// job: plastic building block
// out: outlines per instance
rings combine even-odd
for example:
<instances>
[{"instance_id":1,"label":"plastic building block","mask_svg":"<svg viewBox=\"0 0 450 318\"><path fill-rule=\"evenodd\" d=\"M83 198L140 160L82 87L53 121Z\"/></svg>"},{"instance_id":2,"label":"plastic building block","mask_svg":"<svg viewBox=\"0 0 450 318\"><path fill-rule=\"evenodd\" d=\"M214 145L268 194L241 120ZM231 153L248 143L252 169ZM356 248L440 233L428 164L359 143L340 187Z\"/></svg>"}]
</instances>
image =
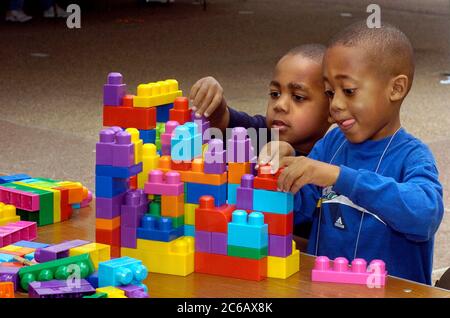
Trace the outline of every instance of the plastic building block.
<instances>
[{"instance_id":1,"label":"plastic building block","mask_svg":"<svg viewBox=\"0 0 450 318\"><path fill-rule=\"evenodd\" d=\"M179 172L184 171L186 172L192 169L192 162L190 161L172 161L171 166L172 169L174 170L181 171Z\"/></svg>"},{"instance_id":2,"label":"plastic building block","mask_svg":"<svg viewBox=\"0 0 450 318\"><path fill-rule=\"evenodd\" d=\"M95 176L96 184L96 196L99 197L112 198L124 192L128 189L128 180L123 178L114 178L102 176Z\"/></svg>"},{"instance_id":3,"label":"plastic building block","mask_svg":"<svg viewBox=\"0 0 450 318\"><path fill-rule=\"evenodd\" d=\"M122 290L118 288L110 286L108 286L106 287L97 288L96 290L96 294L105 294L108 296L105 298L127 298L125 295L125 291Z\"/></svg>"},{"instance_id":4,"label":"plastic building block","mask_svg":"<svg viewBox=\"0 0 450 318\"><path fill-rule=\"evenodd\" d=\"M182 96L182 91L178 89L178 82L173 79L169 79L164 81L160 81L155 83L142 84L138 85L137 92L137 96L134 97L133 102L133 106L137 108L140 107L150 107L169 104L174 102L175 98ZM165 121L169 120L167 118Z\"/></svg>"},{"instance_id":5,"label":"plastic building block","mask_svg":"<svg viewBox=\"0 0 450 318\"><path fill-rule=\"evenodd\" d=\"M15 175L1 176L0 177L0 184L7 183L15 182L16 181L20 181L22 180L32 178L28 175L24 174L13 174Z\"/></svg>"},{"instance_id":6,"label":"plastic building block","mask_svg":"<svg viewBox=\"0 0 450 318\"><path fill-rule=\"evenodd\" d=\"M258 248L252 248L239 246L227 245L227 255L232 256L239 257L243 258L258 259L258 260L268 256L268 247Z\"/></svg>"},{"instance_id":7,"label":"plastic building block","mask_svg":"<svg viewBox=\"0 0 450 318\"><path fill-rule=\"evenodd\" d=\"M161 216L167 217L171 217L176 218L181 216L184 215L184 194L181 194L177 196L172 196L162 195L161 198Z\"/></svg>"},{"instance_id":8,"label":"plastic building block","mask_svg":"<svg viewBox=\"0 0 450 318\"><path fill-rule=\"evenodd\" d=\"M211 139L208 144L208 147L205 153L204 160L205 161L204 166L204 172L207 174L221 174L226 172L226 152L223 146L223 141L219 139Z\"/></svg>"},{"instance_id":9,"label":"plastic building block","mask_svg":"<svg viewBox=\"0 0 450 318\"><path fill-rule=\"evenodd\" d=\"M16 215L16 210L15 206L11 205L5 205L4 203L0 202L0 226L2 226L9 223L14 222L20 221L20 216Z\"/></svg>"},{"instance_id":10,"label":"plastic building block","mask_svg":"<svg viewBox=\"0 0 450 318\"><path fill-rule=\"evenodd\" d=\"M225 172L218 174L208 174L203 171L205 166L204 161L200 158L195 158L192 162L191 171L180 171L181 177L181 181L185 182L201 184L206 184L219 186L225 184L227 181L227 173Z\"/></svg>"},{"instance_id":11,"label":"plastic building block","mask_svg":"<svg viewBox=\"0 0 450 318\"><path fill-rule=\"evenodd\" d=\"M40 263L49 262L58 259L64 258L69 256L69 250L72 248L90 243L90 242L82 240L73 240L43 248L35 250L35 259Z\"/></svg>"},{"instance_id":12,"label":"plastic building block","mask_svg":"<svg viewBox=\"0 0 450 318\"><path fill-rule=\"evenodd\" d=\"M96 203L96 217L98 218L111 219L120 216L121 207L125 194L124 192L112 197L107 198L99 197L98 191L95 199Z\"/></svg>"},{"instance_id":13,"label":"plastic building block","mask_svg":"<svg viewBox=\"0 0 450 318\"><path fill-rule=\"evenodd\" d=\"M84 208L89 206L90 202L92 202L93 196L91 191L88 191L88 195L87 196L80 204L80 208ZM62 214L62 220L64 220ZM63 214L63 212L60 213ZM63 200L62 198L61 200Z\"/></svg>"},{"instance_id":14,"label":"plastic building block","mask_svg":"<svg viewBox=\"0 0 450 318\"><path fill-rule=\"evenodd\" d=\"M278 178L281 173L283 169L279 169L276 173L272 174L270 165L262 165L258 170L258 174L256 178L255 176L254 183L254 188L257 189L263 189L273 191L277 191L278 186L277 185Z\"/></svg>"},{"instance_id":15,"label":"plastic building block","mask_svg":"<svg viewBox=\"0 0 450 318\"><path fill-rule=\"evenodd\" d=\"M92 287L96 288L100 287L99 286L98 280L99 282L98 274L98 270L87 277L86 280L90 283ZM97 268L96 268L97 270L99 269Z\"/></svg>"},{"instance_id":16,"label":"plastic building block","mask_svg":"<svg viewBox=\"0 0 450 318\"><path fill-rule=\"evenodd\" d=\"M237 202L237 190L240 185L241 184L238 184L228 183L227 188L227 200L228 204L236 204Z\"/></svg>"},{"instance_id":17,"label":"plastic building block","mask_svg":"<svg viewBox=\"0 0 450 318\"><path fill-rule=\"evenodd\" d=\"M169 242L183 235L183 227L174 228L171 219L165 218L159 218L159 219L149 215L143 215L141 222L141 226L137 230L137 237L143 239L161 241Z\"/></svg>"},{"instance_id":18,"label":"plastic building block","mask_svg":"<svg viewBox=\"0 0 450 318\"><path fill-rule=\"evenodd\" d=\"M294 199L293 194L289 193L271 191L258 189L254 189L253 194L253 208L255 211L268 212L282 214L287 214L293 211L293 203Z\"/></svg>"},{"instance_id":19,"label":"plastic building block","mask_svg":"<svg viewBox=\"0 0 450 318\"><path fill-rule=\"evenodd\" d=\"M215 197L216 205L220 206L226 204L227 194L227 184L215 185L201 184L186 182L186 193L185 195L187 203L192 203L197 204L201 196L205 195L209 195Z\"/></svg>"},{"instance_id":20,"label":"plastic building block","mask_svg":"<svg viewBox=\"0 0 450 318\"><path fill-rule=\"evenodd\" d=\"M286 257L290 255L292 251L292 238L293 240L292 234L286 235L287 236L271 235L269 233L269 246L268 250L269 256L284 257Z\"/></svg>"},{"instance_id":21,"label":"plastic building block","mask_svg":"<svg viewBox=\"0 0 450 318\"><path fill-rule=\"evenodd\" d=\"M216 254L228 255L227 254L227 233L215 232L211 232L211 253Z\"/></svg>"},{"instance_id":22,"label":"plastic building block","mask_svg":"<svg viewBox=\"0 0 450 318\"><path fill-rule=\"evenodd\" d=\"M10 245L18 241L25 240L34 240L37 235L37 226L35 222L19 221L14 223L10 223L7 225L0 227L0 247Z\"/></svg>"},{"instance_id":23,"label":"plastic building block","mask_svg":"<svg viewBox=\"0 0 450 318\"><path fill-rule=\"evenodd\" d=\"M103 126L133 127L139 130L148 130L155 129L156 125L156 108L140 108L120 106L103 106Z\"/></svg>"},{"instance_id":24,"label":"plastic building block","mask_svg":"<svg viewBox=\"0 0 450 318\"><path fill-rule=\"evenodd\" d=\"M212 232L204 231L200 231L196 230L195 233L195 251L200 252L211 253L211 243L212 235L211 237Z\"/></svg>"},{"instance_id":25,"label":"plastic building block","mask_svg":"<svg viewBox=\"0 0 450 318\"><path fill-rule=\"evenodd\" d=\"M121 254L141 259L150 272L160 273L173 275L186 276L190 274L194 271L194 238L185 236L170 242L161 242L137 239L137 249L121 248Z\"/></svg>"},{"instance_id":26,"label":"plastic building block","mask_svg":"<svg viewBox=\"0 0 450 318\"><path fill-rule=\"evenodd\" d=\"M14 262L14 256L10 254L2 253L0 251L0 263L9 262Z\"/></svg>"},{"instance_id":27,"label":"plastic building block","mask_svg":"<svg viewBox=\"0 0 450 318\"><path fill-rule=\"evenodd\" d=\"M161 156L158 161L158 170L159 170L166 173L166 172L171 171L171 165L172 161L170 156Z\"/></svg>"},{"instance_id":28,"label":"plastic building block","mask_svg":"<svg viewBox=\"0 0 450 318\"><path fill-rule=\"evenodd\" d=\"M378 286L385 286L387 273L384 262L380 260L374 260L370 262L369 266L367 266L367 262L363 259L354 259L349 267L349 261L343 257L339 257L334 260L333 268L331 267L329 258L325 256L320 256L316 258L314 268L312 271L312 281L321 282L341 283L346 284L357 284L368 285L375 284Z\"/></svg>"},{"instance_id":29,"label":"plastic building block","mask_svg":"<svg viewBox=\"0 0 450 318\"><path fill-rule=\"evenodd\" d=\"M208 128L210 128L210 123L206 117L205 116L201 116L200 118L197 117L193 111L191 114L191 121L197 124L198 129L198 133L202 134L202 138L203 142L208 142L211 138L211 136Z\"/></svg>"},{"instance_id":30,"label":"plastic building block","mask_svg":"<svg viewBox=\"0 0 450 318\"><path fill-rule=\"evenodd\" d=\"M268 262L268 266L267 277L274 278L285 279L289 277L295 273L299 271L300 263L300 255L299 250L294 248L291 255L285 257L267 256Z\"/></svg>"},{"instance_id":31,"label":"plastic building block","mask_svg":"<svg viewBox=\"0 0 450 318\"><path fill-rule=\"evenodd\" d=\"M247 130L242 127L236 127L232 129L232 134L231 138L227 142L227 152L228 162L241 163L249 162L251 157L251 143L250 139L247 134ZM245 173L249 173L249 171Z\"/></svg>"},{"instance_id":32,"label":"plastic building block","mask_svg":"<svg viewBox=\"0 0 450 318\"><path fill-rule=\"evenodd\" d=\"M179 122L170 120L166 123L165 128L165 132L161 134L160 138L162 146L162 155L170 155L171 141L171 139L174 134L175 129L180 125Z\"/></svg>"},{"instance_id":33,"label":"plastic building block","mask_svg":"<svg viewBox=\"0 0 450 318\"><path fill-rule=\"evenodd\" d=\"M134 164L139 164L137 163L142 162L142 153L143 141L140 139L139 132L136 128L127 128L125 131L129 133L131 137L131 141L134 145Z\"/></svg>"},{"instance_id":34,"label":"plastic building block","mask_svg":"<svg viewBox=\"0 0 450 318\"><path fill-rule=\"evenodd\" d=\"M29 297L32 298L82 298L83 296L90 295L95 293L95 289L91 286L89 282L84 279L82 279L76 282L68 283L72 280L67 281L63 280L54 280L39 282L31 282L28 287Z\"/></svg>"},{"instance_id":35,"label":"plastic building block","mask_svg":"<svg viewBox=\"0 0 450 318\"><path fill-rule=\"evenodd\" d=\"M183 184L180 180L180 173L175 171L170 171L164 174L159 170L154 170L149 173L149 177L148 182L145 183L144 191L148 194L165 195L178 196L184 192L184 188Z\"/></svg>"},{"instance_id":36,"label":"plastic building block","mask_svg":"<svg viewBox=\"0 0 450 318\"><path fill-rule=\"evenodd\" d=\"M0 298L15 298L14 289L14 284L11 282L0 282Z\"/></svg>"},{"instance_id":37,"label":"plastic building block","mask_svg":"<svg viewBox=\"0 0 450 318\"><path fill-rule=\"evenodd\" d=\"M182 125L183 124L190 121L191 119L191 111L189 108L189 103L188 98L184 97L178 97L174 99L173 107L169 112L169 117L170 121L175 121Z\"/></svg>"},{"instance_id":38,"label":"plastic building block","mask_svg":"<svg viewBox=\"0 0 450 318\"><path fill-rule=\"evenodd\" d=\"M54 279L61 280L66 280L75 269L74 269L73 265L77 265L80 273L80 278L85 278L95 271L91 260L88 254L84 254L77 256L69 257L52 261L31 266L23 267L19 270L20 283L22 288L27 291L30 283L34 281L38 281L40 282Z\"/></svg>"},{"instance_id":39,"label":"plastic building block","mask_svg":"<svg viewBox=\"0 0 450 318\"><path fill-rule=\"evenodd\" d=\"M7 267L0 264L0 282L12 282L14 285L14 291L16 291L19 285L19 277L18 273L20 269L19 267Z\"/></svg>"},{"instance_id":40,"label":"plastic building block","mask_svg":"<svg viewBox=\"0 0 450 318\"><path fill-rule=\"evenodd\" d=\"M95 294L87 296L82 297L84 298L108 298L108 294L106 293L100 292L96 292Z\"/></svg>"},{"instance_id":41,"label":"plastic building block","mask_svg":"<svg viewBox=\"0 0 450 318\"><path fill-rule=\"evenodd\" d=\"M195 252L195 272L216 275L235 278L258 281L265 279L267 272L267 256L259 260L244 258L215 254L211 254L199 252Z\"/></svg>"},{"instance_id":42,"label":"plastic building block","mask_svg":"<svg viewBox=\"0 0 450 318\"><path fill-rule=\"evenodd\" d=\"M117 259L113 259L105 262L101 262L99 265L98 275L99 279L99 287L114 286L118 286L132 284L140 284L146 278L148 274L146 266L142 265L142 261L133 258L127 257L122 257Z\"/></svg>"},{"instance_id":43,"label":"plastic building block","mask_svg":"<svg viewBox=\"0 0 450 318\"><path fill-rule=\"evenodd\" d=\"M129 167L116 167L109 165L96 165L96 170L95 172L97 176L104 176L124 179L129 178L136 175L142 171L142 162L140 162L136 164Z\"/></svg>"},{"instance_id":44,"label":"plastic building block","mask_svg":"<svg viewBox=\"0 0 450 318\"><path fill-rule=\"evenodd\" d=\"M144 144L145 144L149 143L154 144L156 139L156 130L154 129L150 129L146 130L140 129L139 132L140 140L141 138Z\"/></svg>"},{"instance_id":45,"label":"plastic building block","mask_svg":"<svg viewBox=\"0 0 450 318\"><path fill-rule=\"evenodd\" d=\"M153 170L158 168L159 161L159 157L160 157L157 153L156 146L153 144L144 144L143 149L143 160L142 164L143 166L142 171L138 176L138 188L140 189L144 189L145 183L148 179L149 172Z\"/></svg>"},{"instance_id":46,"label":"plastic building block","mask_svg":"<svg viewBox=\"0 0 450 318\"><path fill-rule=\"evenodd\" d=\"M185 224L184 227L184 236L195 237L195 226L193 225Z\"/></svg>"},{"instance_id":47,"label":"plastic building block","mask_svg":"<svg viewBox=\"0 0 450 318\"><path fill-rule=\"evenodd\" d=\"M89 255L96 271L98 268L98 263L106 261L110 259L110 246L108 245L97 243L88 244L76 247L69 250L69 256L74 256L84 254L89 254Z\"/></svg>"},{"instance_id":48,"label":"plastic building block","mask_svg":"<svg viewBox=\"0 0 450 318\"><path fill-rule=\"evenodd\" d=\"M229 245L260 249L268 246L268 228L267 224L264 224L264 217L262 213L258 212L253 212L249 214L243 210L237 210L232 213L232 221L228 225L228 245Z\"/></svg>"},{"instance_id":49,"label":"plastic building block","mask_svg":"<svg viewBox=\"0 0 450 318\"><path fill-rule=\"evenodd\" d=\"M231 183L236 184L240 184L242 176L246 174L251 174L251 163L249 162L229 162L228 165L228 182Z\"/></svg>"},{"instance_id":50,"label":"plastic building block","mask_svg":"<svg viewBox=\"0 0 450 318\"><path fill-rule=\"evenodd\" d=\"M7 184L11 187L5 187L0 184L0 201L6 204L10 204L15 206L16 208L29 211L39 211L40 207L40 199L38 191L25 191L17 189L18 187L13 186L12 184Z\"/></svg>"},{"instance_id":51,"label":"plastic building block","mask_svg":"<svg viewBox=\"0 0 450 318\"><path fill-rule=\"evenodd\" d=\"M50 244L36 242L26 241L22 240L22 241L15 242L14 245L20 247L26 247L34 249L43 248L50 246L48 245Z\"/></svg>"},{"instance_id":52,"label":"plastic building block","mask_svg":"<svg viewBox=\"0 0 450 318\"><path fill-rule=\"evenodd\" d=\"M172 160L183 161L190 161L197 157L200 157L202 154L202 137L198 130L197 124L190 122L188 122L183 125L177 126L174 131L174 134L171 140L171 154Z\"/></svg>"},{"instance_id":53,"label":"plastic building block","mask_svg":"<svg viewBox=\"0 0 450 318\"><path fill-rule=\"evenodd\" d=\"M185 220L185 224L190 225L195 225L195 210L200 206L197 204L185 203L184 206Z\"/></svg>"},{"instance_id":54,"label":"plastic building block","mask_svg":"<svg viewBox=\"0 0 450 318\"><path fill-rule=\"evenodd\" d=\"M96 228L96 242L108 245L112 246L110 247L119 246L120 246L121 238L120 231L120 227L111 230L101 229ZM112 248L111 249L111 255L113 255L112 252Z\"/></svg>"},{"instance_id":55,"label":"plastic building block","mask_svg":"<svg viewBox=\"0 0 450 318\"><path fill-rule=\"evenodd\" d=\"M134 145L131 140L131 135L125 131L117 132L115 136L116 141L112 146L113 160L112 165L118 167L129 167L135 164L135 158Z\"/></svg>"},{"instance_id":56,"label":"plastic building block","mask_svg":"<svg viewBox=\"0 0 450 318\"><path fill-rule=\"evenodd\" d=\"M112 165L112 160L113 156L112 151L112 146L115 142L115 131L112 129L102 129L99 134L99 142L96 143L96 165Z\"/></svg>"},{"instance_id":57,"label":"plastic building block","mask_svg":"<svg viewBox=\"0 0 450 318\"><path fill-rule=\"evenodd\" d=\"M170 111L173 107L173 103L169 103L171 104L162 105L158 105L160 106L156 107L156 114L157 122L165 122L169 121Z\"/></svg>"},{"instance_id":58,"label":"plastic building block","mask_svg":"<svg viewBox=\"0 0 450 318\"><path fill-rule=\"evenodd\" d=\"M122 99L126 93L126 84L123 83L123 76L119 73L113 72L108 74L107 82L104 86L103 91L103 104L110 106L118 106L122 104Z\"/></svg>"},{"instance_id":59,"label":"plastic building block","mask_svg":"<svg viewBox=\"0 0 450 318\"><path fill-rule=\"evenodd\" d=\"M234 205L224 205L219 207L215 207L214 198L211 196L202 196L199 201L199 206L195 212L195 222L196 230L200 231L217 232L228 233L228 224L231 220L232 216L232 212L236 209Z\"/></svg>"},{"instance_id":60,"label":"plastic building block","mask_svg":"<svg viewBox=\"0 0 450 318\"><path fill-rule=\"evenodd\" d=\"M147 288L145 288L142 286L131 285L128 285L124 286L118 286L118 288L124 291L127 298L148 298L149 296L147 292Z\"/></svg>"},{"instance_id":61,"label":"plastic building block","mask_svg":"<svg viewBox=\"0 0 450 318\"><path fill-rule=\"evenodd\" d=\"M246 174L242 176L240 186L237 188L236 193L236 208L246 210L253 210L253 186L254 176L250 174Z\"/></svg>"}]
</instances>

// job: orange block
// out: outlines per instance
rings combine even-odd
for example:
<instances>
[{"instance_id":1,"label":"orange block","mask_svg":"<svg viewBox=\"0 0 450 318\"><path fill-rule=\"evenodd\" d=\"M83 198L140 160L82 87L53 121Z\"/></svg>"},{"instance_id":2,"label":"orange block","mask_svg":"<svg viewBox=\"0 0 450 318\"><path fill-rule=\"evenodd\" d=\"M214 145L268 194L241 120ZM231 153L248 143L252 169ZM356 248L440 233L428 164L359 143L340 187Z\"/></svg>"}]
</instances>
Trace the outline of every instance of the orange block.
<instances>
[{"instance_id":1,"label":"orange block","mask_svg":"<svg viewBox=\"0 0 450 318\"><path fill-rule=\"evenodd\" d=\"M181 176L181 182L189 182L201 184L217 185L221 185L227 182L227 173L225 172L221 174L208 174L204 173L204 161L200 158L195 158L192 163L192 167L191 171L186 171L180 172Z\"/></svg>"},{"instance_id":2,"label":"orange block","mask_svg":"<svg viewBox=\"0 0 450 318\"><path fill-rule=\"evenodd\" d=\"M162 195L161 198L161 216L168 217L178 217L184 215L184 194L180 194L182 195L174 196Z\"/></svg>"},{"instance_id":3,"label":"orange block","mask_svg":"<svg viewBox=\"0 0 450 318\"><path fill-rule=\"evenodd\" d=\"M160 170L164 172L167 172L171 170L171 165L172 161L170 156L161 156L158 161L158 170Z\"/></svg>"},{"instance_id":4,"label":"orange block","mask_svg":"<svg viewBox=\"0 0 450 318\"><path fill-rule=\"evenodd\" d=\"M240 184L241 180L241 177L245 174L250 174L251 172L251 164L250 162L240 163L229 162L228 165L228 183L236 184Z\"/></svg>"},{"instance_id":5,"label":"orange block","mask_svg":"<svg viewBox=\"0 0 450 318\"><path fill-rule=\"evenodd\" d=\"M14 283L12 282L1 282L0 285L0 298L15 298L14 289Z\"/></svg>"},{"instance_id":6,"label":"orange block","mask_svg":"<svg viewBox=\"0 0 450 318\"><path fill-rule=\"evenodd\" d=\"M112 230L118 228L120 225L120 220L121 222L120 216L117 217L112 219L108 219L96 218L96 229L108 230Z\"/></svg>"},{"instance_id":7,"label":"orange block","mask_svg":"<svg viewBox=\"0 0 450 318\"><path fill-rule=\"evenodd\" d=\"M69 190L69 204L79 203L83 201L83 186L79 183L72 182L68 183L63 183L60 187L64 188Z\"/></svg>"},{"instance_id":8,"label":"orange block","mask_svg":"<svg viewBox=\"0 0 450 318\"><path fill-rule=\"evenodd\" d=\"M27 254L33 253L35 250L36 249L32 248L23 247L19 249L14 251L6 250L4 249L0 250L1 255L2 254L6 254L18 256L22 257L26 255Z\"/></svg>"},{"instance_id":9,"label":"orange block","mask_svg":"<svg viewBox=\"0 0 450 318\"><path fill-rule=\"evenodd\" d=\"M248 280L261 281L267 276L267 256L259 260L216 254L211 254L200 252L195 252L195 272L209 274Z\"/></svg>"}]
</instances>

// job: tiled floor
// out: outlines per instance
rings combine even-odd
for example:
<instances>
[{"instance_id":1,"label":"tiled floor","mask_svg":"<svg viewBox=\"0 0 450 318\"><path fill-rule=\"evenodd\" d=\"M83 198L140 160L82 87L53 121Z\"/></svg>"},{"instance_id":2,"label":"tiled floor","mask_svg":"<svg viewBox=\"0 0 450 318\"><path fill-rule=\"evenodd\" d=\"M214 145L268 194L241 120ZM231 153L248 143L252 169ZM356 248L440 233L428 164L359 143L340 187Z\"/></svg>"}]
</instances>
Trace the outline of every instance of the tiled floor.
<instances>
[{"instance_id":1,"label":"tiled floor","mask_svg":"<svg viewBox=\"0 0 450 318\"><path fill-rule=\"evenodd\" d=\"M261 113L265 110L268 84L274 64L279 56L292 47L306 42L325 42L336 31L355 20L367 17L366 6L373 1L329 0L278 1L264 0L211 0L206 12L189 0L178 0L170 6L159 5L140 7L130 4L97 14L92 11L82 12L82 29L68 30L64 21L46 21L39 19L25 25L10 25L0 22L0 79L0 174L22 172L37 176L79 180L93 189L94 151L97 134L101 126L102 100L102 86L108 72L113 70L122 72L131 91L140 83L169 78L178 78L185 93L200 76L211 75L217 77L223 85L229 104L252 113ZM411 39L416 51L417 64L415 81L411 92L402 109L403 127L429 144L437 159L445 192L446 215L436 237L435 268L440 269L450 266L450 216L449 186L450 182L450 85L441 85L442 73L450 73L450 4L448 0L379 1L382 8L382 19L398 24Z\"/></svg>"}]
</instances>

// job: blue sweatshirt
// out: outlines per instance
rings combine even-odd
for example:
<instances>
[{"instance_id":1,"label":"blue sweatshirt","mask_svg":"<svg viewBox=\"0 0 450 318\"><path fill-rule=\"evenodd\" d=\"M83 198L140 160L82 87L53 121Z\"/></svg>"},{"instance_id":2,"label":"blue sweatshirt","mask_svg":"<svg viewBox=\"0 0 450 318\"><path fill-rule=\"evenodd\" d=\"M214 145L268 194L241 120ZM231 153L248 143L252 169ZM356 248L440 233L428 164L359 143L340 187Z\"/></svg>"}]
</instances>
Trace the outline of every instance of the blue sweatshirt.
<instances>
[{"instance_id":1,"label":"blue sweatshirt","mask_svg":"<svg viewBox=\"0 0 450 318\"><path fill-rule=\"evenodd\" d=\"M308 253L315 255L325 255L332 259L342 256L348 259L363 258L369 262L375 258L385 261L388 274L431 285L434 237L443 216L442 187L438 180L438 173L434 159L429 148L402 128L393 138L381 162L377 173L376 168L391 138L389 137L376 141L368 140L357 145L349 142L339 128L335 128L316 144L308 157L340 166L340 173L335 185L324 189L311 185L304 186L295 196L295 224L313 220L312 232L308 244ZM321 208L317 207L318 200L322 196Z\"/></svg>"}]
</instances>

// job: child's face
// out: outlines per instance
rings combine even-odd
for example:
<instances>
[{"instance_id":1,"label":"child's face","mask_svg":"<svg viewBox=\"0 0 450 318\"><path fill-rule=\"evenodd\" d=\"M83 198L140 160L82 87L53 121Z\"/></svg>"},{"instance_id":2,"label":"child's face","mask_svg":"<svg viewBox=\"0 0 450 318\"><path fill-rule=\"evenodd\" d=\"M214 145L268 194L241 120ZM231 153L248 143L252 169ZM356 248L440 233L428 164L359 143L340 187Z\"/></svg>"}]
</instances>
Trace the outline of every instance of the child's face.
<instances>
[{"instance_id":1,"label":"child's face","mask_svg":"<svg viewBox=\"0 0 450 318\"><path fill-rule=\"evenodd\" d=\"M398 127L399 120L398 115L398 108L392 105L389 98L389 77L382 78L375 66L368 61L367 53L362 47L348 47L337 45L327 50L324 59L324 73L326 92L330 99L330 115L345 135L348 140L353 143L360 143L366 140L378 140L393 134Z\"/></svg>"},{"instance_id":2,"label":"child's face","mask_svg":"<svg viewBox=\"0 0 450 318\"><path fill-rule=\"evenodd\" d=\"M274 75L270 85L270 93L266 116L268 128L279 128L279 136L280 140L288 142L295 148L302 151L309 152L313 144L324 135L329 127L328 119L329 104L327 96L324 93L324 84L322 74L322 65L300 55L285 55L278 63L275 69Z\"/></svg>"}]
</instances>

